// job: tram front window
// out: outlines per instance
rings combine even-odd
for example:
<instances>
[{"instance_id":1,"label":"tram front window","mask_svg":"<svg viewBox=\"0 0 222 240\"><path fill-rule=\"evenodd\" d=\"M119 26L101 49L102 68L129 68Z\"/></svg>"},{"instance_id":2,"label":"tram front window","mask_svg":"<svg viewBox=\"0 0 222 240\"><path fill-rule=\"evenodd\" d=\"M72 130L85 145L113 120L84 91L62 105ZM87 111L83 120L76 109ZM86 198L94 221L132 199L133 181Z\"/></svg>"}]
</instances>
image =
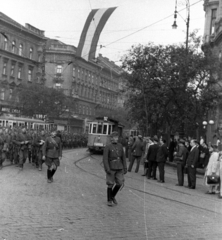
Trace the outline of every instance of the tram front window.
<instances>
[{"instance_id":1,"label":"tram front window","mask_svg":"<svg viewBox=\"0 0 222 240\"><path fill-rule=\"evenodd\" d=\"M96 133L97 125L98 124L93 124L93 126L92 133Z\"/></svg>"},{"instance_id":2,"label":"tram front window","mask_svg":"<svg viewBox=\"0 0 222 240\"><path fill-rule=\"evenodd\" d=\"M103 134L107 134L107 125L105 123L103 126Z\"/></svg>"},{"instance_id":3,"label":"tram front window","mask_svg":"<svg viewBox=\"0 0 222 240\"><path fill-rule=\"evenodd\" d=\"M98 124L98 129L97 133L100 134L102 134L102 129L103 125L101 124L102 123Z\"/></svg>"}]
</instances>

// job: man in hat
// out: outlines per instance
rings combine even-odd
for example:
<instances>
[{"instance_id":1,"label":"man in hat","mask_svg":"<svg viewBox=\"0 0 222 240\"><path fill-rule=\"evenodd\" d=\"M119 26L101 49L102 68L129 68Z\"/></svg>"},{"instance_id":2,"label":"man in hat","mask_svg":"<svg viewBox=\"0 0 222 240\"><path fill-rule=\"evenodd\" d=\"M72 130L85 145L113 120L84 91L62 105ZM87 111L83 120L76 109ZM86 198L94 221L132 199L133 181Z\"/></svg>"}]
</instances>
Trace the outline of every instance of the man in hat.
<instances>
[{"instance_id":1,"label":"man in hat","mask_svg":"<svg viewBox=\"0 0 222 240\"><path fill-rule=\"evenodd\" d=\"M124 176L127 172L127 168L125 154L122 144L118 143L118 132L114 132L110 135L111 139L111 143L105 147L103 154L103 160L104 168L106 173L107 195L107 204L108 206L112 206L113 204L117 204L115 197L118 192L123 185L124 181Z\"/></svg>"},{"instance_id":2,"label":"man in hat","mask_svg":"<svg viewBox=\"0 0 222 240\"><path fill-rule=\"evenodd\" d=\"M184 182L184 171L186 163L188 152L187 148L185 146L185 140L181 139L180 138L178 145L178 151L176 152L174 157L177 164L177 170L178 184L175 185L177 186L183 186Z\"/></svg>"},{"instance_id":3,"label":"man in hat","mask_svg":"<svg viewBox=\"0 0 222 240\"><path fill-rule=\"evenodd\" d=\"M149 179L151 178L151 174L152 172L152 176L154 180L157 180L156 176L157 162L157 152L159 147L158 142L158 137L156 136L153 137L153 142L154 144L149 147L147 155L148 165L148 169L147 178Z\"/></svg>"},{"instance_id":4,"label":"man in hat","mask_svg":"<svg viewBox=\"0 0 222 240\"><path fill-rule=\"evenodd\" d=\"M187 187L191 189L195 189L196 187L196 170L197 164L199 157L199 153L198 144L197 140L193 139L190 142L191 147L192 147L188 155L187 161L188 175L188 185Z\"/></svg>"},{"instance_id":5,"label":"man in hat","mask_svg":"<svg viewBox=\"0 0 222 240\"><path fill-rule=\"evenodd\" d=\"M161 138L159 142L159 147L157 153L157 161L159 172L159 178L158 182L164 183L165 181L165 176L164 178L165 171L164 169L166 160L167 160L168 153L166 144L166 140L162 138Z\"/></svg>"},{"instance_id":6,"label":"man in hat","mask_svg":"<svg viewBox=\"0 0 222 240\"><path fill-rule=\"evenodd\" d=\"M43 155L42 159L48 167L47 172L47 179L48 183L54 182L53 181L53 177L56 171L58 166L60 166L60 162L62 158L62 145L61 140L57 135L57 133L55 129L53 129L49 137L46 138L42 149Z\"/></svg>"},{"instance_id":7,"label":"man in hat","mask_svg":"<svg viewBox=\"0 0 222 240\"><path fill-rule=\"evenodd\" d=\"M130 160L130 164L128 170L128 172L131 172L135 159L137 160L137 165L135 170L136 174L139 170L140 163L142 155L143 155L144 149L144 144L143 139L141 135L138 135L138 138L134 143L132 147L132 156Z\"/></svg>"}]
</instances>

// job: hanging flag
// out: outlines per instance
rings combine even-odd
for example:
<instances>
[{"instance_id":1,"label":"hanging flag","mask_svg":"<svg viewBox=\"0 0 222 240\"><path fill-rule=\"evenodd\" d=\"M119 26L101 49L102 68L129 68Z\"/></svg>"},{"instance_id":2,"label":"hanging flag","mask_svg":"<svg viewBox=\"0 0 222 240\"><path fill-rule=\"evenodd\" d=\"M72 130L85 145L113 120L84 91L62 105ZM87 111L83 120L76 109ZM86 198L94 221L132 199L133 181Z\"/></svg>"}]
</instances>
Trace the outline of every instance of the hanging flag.
<instances>
[{"instance_id":1,"label":"hanging flag","mask_svg":"<svg viewBox=\"0 0 222 240\"><path fill-rule=\"evenodd\" d=\"M108 19L112 13L116 8L117 7L115 7L111 8L99 9L94 9L90 12L86 21L82 32L77 50L77 56L79 56L85 59L86 61L94 59L95 57L97 45L100 35Z\"/></svg>"}]
</instances>

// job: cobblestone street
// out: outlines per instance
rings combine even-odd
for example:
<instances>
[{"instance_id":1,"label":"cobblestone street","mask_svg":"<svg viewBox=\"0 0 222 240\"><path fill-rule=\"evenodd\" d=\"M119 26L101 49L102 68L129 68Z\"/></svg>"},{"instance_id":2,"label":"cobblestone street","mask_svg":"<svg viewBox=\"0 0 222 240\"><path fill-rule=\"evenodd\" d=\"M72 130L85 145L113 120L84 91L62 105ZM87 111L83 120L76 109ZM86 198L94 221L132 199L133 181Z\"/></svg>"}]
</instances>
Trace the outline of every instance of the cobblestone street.
<instances>
[{"instance_id":1,"label":"cobblestone street","mask_svg":"<svg viewBox=\"0 0 222 240\"><path fill-rule=\"evenodd\" d=\"M0 171L1 194L0 203L1 207L0 214L0 239L11 240L21 239L26 240L45 239L83 240L124 239L141 240L154 239L158 240L171 239L200 239L221 239L222 233L222 201L213 195L205 195L206 189L203 185L203 176L198 175L196 191L176 186L176 169L166 166L166 183L162 184L152 180L148 180L141 176L143 170L141 165L140 173L127 172L125 186L117 196L119 204L114 207L107 207L106 202L106 192L105 175L101 164L102 156L96 155L85 157L90 154L84 149L64 151L61 165L55 175L54 183L47 183L46 176L46 166L43 164L43 171L39 172L31 164L26 163L23 171L13 166L6 166Z\"/></svg>"}]
</instances>

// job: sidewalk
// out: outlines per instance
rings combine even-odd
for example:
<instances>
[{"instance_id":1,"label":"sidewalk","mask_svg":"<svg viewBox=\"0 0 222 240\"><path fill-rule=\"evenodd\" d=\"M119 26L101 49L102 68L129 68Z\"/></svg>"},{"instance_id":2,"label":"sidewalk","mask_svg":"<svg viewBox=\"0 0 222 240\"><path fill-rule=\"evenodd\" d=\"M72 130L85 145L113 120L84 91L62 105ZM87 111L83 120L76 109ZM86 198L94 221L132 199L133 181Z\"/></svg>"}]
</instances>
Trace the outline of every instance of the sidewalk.
<instances>
[{"instance_id":1,"label":"sidewalk","mask_svg":"<svg viewBox=\"0 0 222 240\"><path fill-rule=\"evenodd\" d=\"M177 166L178 165L174 162L170 162L168 161L167 160L166 165L176 168ZM205 173L205 170L200 168L197 168L197 174L202 175L206 174Z\"/></svg>"}]
</instances>

